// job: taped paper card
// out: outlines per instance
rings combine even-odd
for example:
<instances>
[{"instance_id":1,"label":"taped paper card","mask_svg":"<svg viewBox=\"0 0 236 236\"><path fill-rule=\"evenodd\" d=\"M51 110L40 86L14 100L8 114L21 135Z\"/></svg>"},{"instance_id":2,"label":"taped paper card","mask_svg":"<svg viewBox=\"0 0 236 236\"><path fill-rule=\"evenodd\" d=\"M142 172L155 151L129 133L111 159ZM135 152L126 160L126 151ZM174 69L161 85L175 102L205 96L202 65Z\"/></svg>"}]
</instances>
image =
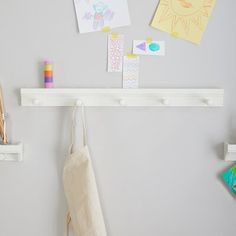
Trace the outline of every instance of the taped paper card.
<instances>
[{"instance_id":1,"label":"taped paper card","mask_svg":"<svg viewBox=\"0 0 236 236\"><path fill-rule=\"evenodd\" d=\"M123 71L123 88L127 89L132 88L138 88L139 69L139 57L137 56L134 57L124 56Z\"/></svg>"},{"instance_id":2,"label":"taped paper card","mask_svg":"<svg viewBox=\"0 0 236 236\"><path fill-rule=\"evenodd\" d=\"M113 34L109 34L108 37L108 72L122 72L123 63L124 47L124 35Z\"/></svg>"},{"instance_id":3,"label":"taped paper card","mask_svg":"<svg viewBox=\"0 0 236 236\"><path fill-rule=\"evenodd\" d=\"M165 42L163 41L154 41L148 42L145 40L134 40L133 43L133 52L134 54L143 55L149 55L164 56L165 54Z\"/></svg>"}]
</instances>

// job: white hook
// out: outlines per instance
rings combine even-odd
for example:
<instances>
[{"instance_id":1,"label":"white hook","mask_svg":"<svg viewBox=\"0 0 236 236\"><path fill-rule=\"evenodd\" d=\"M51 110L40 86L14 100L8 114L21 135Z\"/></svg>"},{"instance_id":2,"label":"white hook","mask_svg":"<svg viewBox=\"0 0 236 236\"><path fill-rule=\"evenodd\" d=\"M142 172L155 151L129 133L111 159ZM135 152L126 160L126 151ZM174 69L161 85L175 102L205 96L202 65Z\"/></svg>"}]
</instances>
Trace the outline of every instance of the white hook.
<instances>
[{"instance_id":1,"label":"white hook","mask_svg":"<svg viewBox=\"0 0 236 236\"><path fill-rule=\"evenodd\" d=\"M162 102L163 105L169 105L169 100L166 98L162 98L161 102Z\"/></svg>"},{"instance_id":2,"label":"white hook","mask_svg":"<svg viewBox=\"0 0 236 236\"><path fill-rule=\"evenodd\" d=\"M126 104L125 100L124 99L120 99L119 102L121 106L125 106Z\"/></svg>"},{"instance_id":3,"label":"white hook","mask_svg":"<svg viewBox=\"0 0 236 236\"><path fill-rule=\"evenodd\" d=\"M76 106L81 106L83 104L81 100L77 99L79 100L76 100Z\"/></svg>"},{"instance_id":4,"label":"white hook","mask_svg":"<svg viewBox=\"0 0 236 236\"><path fill-rule=\"evenodd\" d=\"M33 99L33 104L35 105L39 105L40 103L41 102L37 99Z\"/></svg>"},{"instance_id":5,"label":"white hook","mask_svg":"<svg viewBox=\"0 0 236 236\"><path fill-rule=\"evenodd\" d=\"M205 98L204 101L205 104L209 106L212 105L213 102L212 101L210 98Z\"/></svg>"},{"instance_id":6,"label":"white hook","mask_svg":"<svg viewBox=\"0 0 236 236\"><path fill-rule=\"evenodd\" d=\"M2 153L0 153L0 161L4 161L6 159L6 155Z\"/></svg>"}]
</instances>

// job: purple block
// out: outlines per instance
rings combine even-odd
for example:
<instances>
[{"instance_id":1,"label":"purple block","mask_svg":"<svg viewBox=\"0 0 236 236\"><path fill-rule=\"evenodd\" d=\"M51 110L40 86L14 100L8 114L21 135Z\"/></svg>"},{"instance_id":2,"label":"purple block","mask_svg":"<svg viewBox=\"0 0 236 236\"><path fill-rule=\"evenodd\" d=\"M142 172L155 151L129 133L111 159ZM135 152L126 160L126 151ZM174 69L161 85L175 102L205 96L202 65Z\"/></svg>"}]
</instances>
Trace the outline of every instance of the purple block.
<instances>
[{"instance_id":1,"label":"purple block","mask_svg":"<svg viewBox=\"0 0 236 236\"><path fill-rule=\"evenodd\" d=\"M44 77L44 82L49 83L51 82L52 84L53 80L53 77Z\"/></svg>"}]
</instances>

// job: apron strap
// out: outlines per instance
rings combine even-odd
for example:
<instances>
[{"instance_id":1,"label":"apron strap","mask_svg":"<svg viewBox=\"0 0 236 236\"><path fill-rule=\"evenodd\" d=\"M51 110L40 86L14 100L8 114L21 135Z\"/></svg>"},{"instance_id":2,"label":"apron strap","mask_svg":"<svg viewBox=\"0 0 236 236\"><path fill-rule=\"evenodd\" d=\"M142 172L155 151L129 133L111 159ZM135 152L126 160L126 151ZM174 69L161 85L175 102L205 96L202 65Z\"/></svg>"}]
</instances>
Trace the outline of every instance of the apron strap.
<instances>
[{"instance_id":1,"label":"apron strap","mask_svg":"<svg viewBox=\"0 0 236 236\"><path fill-rule=\"evenodd\" d=\"M71 132L71 144L69 148L69 152L70 154L73 153L73 149L75 144L75 140L76 122L77 110L78 106L74 106L72 113ZM85 112L84 106L82 103L81 110L81 117L83 133L83 146L86 146L88 142L87 141L87 129L86 125ZM69 228L71 221L71 217L69 211L66 217L66 223L65 232L65 236L69 236Z\"/></svg>"},{"instance_id":2,"label":"apron strap","mask_svg":"<svg viewBox=\"0 0 236 236\"><path fill-rule=\"evenodd\" d=\"M71 220L71 217L69 212L66 217L66 223L65 232L65 236L69 236L69 228Z\"/></svg>"},{"instance_id":3,"label":"apron strap","mask_svg":"<svg viewBox=\"0 0 236 236\"><path fill-rule=\"evenodd\" d=\"M82 106L82 112L81 110L82 114L82 118L83 132L83 146L87 146L88 142L87 141L87 128L85 116L85 109L83 104Z\"/></svg>"},{"instance_id":4,"label":"apron strap","mask_svg":"<svg viewBox=\"0 0 236 236\"><path fill-rule=\"evenodd\" d=\"M70 144L69 152L72 153L75 145L75 136L76 126L76 122L77 110L78 106L74 106L72 114L72 118L71 135L71 146ZM82 103L81 110L81 117L83 133L83 146L86 146L87 144L87 130L85 116L85 111L84 106Z\"/></svg>"}]
</instances>

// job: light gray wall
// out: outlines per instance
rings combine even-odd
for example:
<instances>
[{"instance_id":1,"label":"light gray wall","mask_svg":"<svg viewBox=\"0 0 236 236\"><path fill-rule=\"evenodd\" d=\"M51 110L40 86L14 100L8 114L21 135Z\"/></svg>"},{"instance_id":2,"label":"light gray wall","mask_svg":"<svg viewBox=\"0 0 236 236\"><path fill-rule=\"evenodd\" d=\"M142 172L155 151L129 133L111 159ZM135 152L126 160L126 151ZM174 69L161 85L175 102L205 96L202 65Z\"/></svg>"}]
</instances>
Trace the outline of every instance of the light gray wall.
<instances>
[{"instance_id":1,"label":"light gray wall","mask_svg":"<svg viewBox=\"0 0 236 236\"><path fill-rule=\"evenodd\" d=\"M218 87L226 89L225 107L213 109L191 108L94 108L86 109L89 134L89 143L96 173L109 236L143 236L150 235L173 236L219 236L234 235L236 230L236 208L235 201L219 180L219 174L232 164L222 161L223 152L222 144L225 140L236 142L236 71L235 66L236 18L235 14L236 2L231 0L218 1L201 45L197 46L182 40L177 40L148 26L157 4L157 0L140 1L128 0L133 27L128 27L116 30L126 35L126 52L131 51L132 39L141 39L151 36L156 39L166 41L167 53L166 57L141 57L140 87L194 87ZM78 34L72 0L65 1L27 0L22 1L0 0L0 80L4 88L7 110L10 115L11 141L21 141L25 144L24 163L0 163L0 236L62 236L66 206L62 188L61 177L62 168L69 142L69 134L70 108L27 108L19 106L19 88L24 87L42 87L42 73L40 64L44 58L51 58L55 63L55 83L57 87L121 87L121 74L106 74L106 34L102 33Z\"/></svg>"}]
</instances>

